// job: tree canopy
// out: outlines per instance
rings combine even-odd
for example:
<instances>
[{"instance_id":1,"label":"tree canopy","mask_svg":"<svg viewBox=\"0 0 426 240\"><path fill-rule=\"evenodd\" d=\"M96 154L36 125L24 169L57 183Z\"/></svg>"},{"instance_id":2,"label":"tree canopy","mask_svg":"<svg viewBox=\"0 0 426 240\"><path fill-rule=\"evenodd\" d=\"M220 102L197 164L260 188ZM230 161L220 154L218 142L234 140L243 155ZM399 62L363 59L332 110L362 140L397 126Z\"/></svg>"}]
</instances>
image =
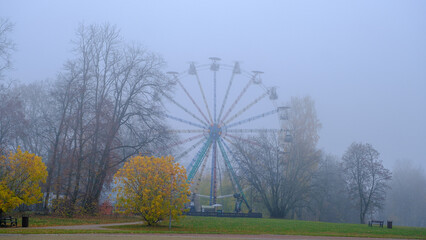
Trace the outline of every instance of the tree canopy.
<instances>
[{"instance_id":1,"label":"tree canopy","mask_svg":"<svg viewBox=\"0 0 426 240\"><path fill-rule=\"evenodd\" d=\"M148 225L153 225L170 216L174 219L178 219L182 212L185 204L189 201L188 197L190 193L186 175L186 171L184 167L174 161L173 157L159 157L135 156L130 159L114 176L114 181L115 187L113 191L116 195L116 207L121 211L127 213L140 214Z\"/></svg>"},{"instance_id":2,"label":"tree canopy","mask_svg":"<svg viewBox=\"0 0 426 240\"><path fill-rule=\"evenodd\" d=\"M264 134L250 140L258 144L250 146L242 142L235 144L235 152L238 156L236 159L241 177L246 180L248 184L254 188L268 211L271 217L282 218L296 215L298 211L308 205L309 195L312 185L312 176L317 167L320 156L319 151L315 148L319 138L318 133L321 126L316 114L314 101L309 97L302 98L292 98L289 104L290 110L288 121L283 128L288 130L293 134L293 139L291 144L285 142L283 138L275 134Z\"/></svg>"},{"instance_id":3,"label":"tree canopy","mask_svg":"<svg viewBox=\"0 0 426 240\"><path fill-rule=\"evenodd\" d=\"M8 156L0 155L0 213L16 208L21 204L26 204L28 205L38 203L43 195L41 191L40 182L45 183L48 174L45 165L42 161L42 158L26 151L23 153L19 146L16 153L11 152Z\"/></svg>"},{"instance_id":4,"label":"tree canopy","mask_svg":"<svg viewBox=\"0 0 426 240\"><path fill-rule=\"evenodd\" d=\"M391 178L391 172L383 166L382 162L379 158L379 152L370 144L356 143L352 143L346 152L343 156L343 165L346 182L349 193L359 210L360 223L365 223L365 217L367 213L372 212L383 207L382 205L385 198L386 191L388 188L388 182Z\"/></svg>"},{"instance_id":5,"label":"tree canopy","mask_svg":"<svg viewBox=\"0 0 426 240\"><path fill-rule=\"evenodd\" d=\"M3 73L8 69L11 67L11 53L15 50L15 46L14 42L10 39L10 36L9 36L13 29L13 24L7 19L0 18L0 79L1 81L4 77Z\"/></svg>"}]
</instances>

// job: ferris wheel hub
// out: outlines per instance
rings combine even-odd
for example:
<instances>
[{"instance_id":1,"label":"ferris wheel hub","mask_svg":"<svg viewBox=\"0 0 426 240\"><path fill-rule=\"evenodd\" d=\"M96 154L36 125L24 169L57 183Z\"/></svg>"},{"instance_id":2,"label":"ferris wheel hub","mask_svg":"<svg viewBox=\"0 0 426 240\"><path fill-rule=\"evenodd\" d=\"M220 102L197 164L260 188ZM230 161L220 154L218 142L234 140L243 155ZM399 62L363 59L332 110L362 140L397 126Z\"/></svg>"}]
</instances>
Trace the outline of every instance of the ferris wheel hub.
<instances>
[{"instance_id":1,"label":"ferris wheel hub","mask_svg":"<svg viewBox=\"0 0 426 240\"><path fill-rule=\"evenodd\" d=\"M214 124L209 127L209 134L210 136L213 140L217 140L220 136L222 133L222 129L218 124Z\"/></svg>"}]
</instances>

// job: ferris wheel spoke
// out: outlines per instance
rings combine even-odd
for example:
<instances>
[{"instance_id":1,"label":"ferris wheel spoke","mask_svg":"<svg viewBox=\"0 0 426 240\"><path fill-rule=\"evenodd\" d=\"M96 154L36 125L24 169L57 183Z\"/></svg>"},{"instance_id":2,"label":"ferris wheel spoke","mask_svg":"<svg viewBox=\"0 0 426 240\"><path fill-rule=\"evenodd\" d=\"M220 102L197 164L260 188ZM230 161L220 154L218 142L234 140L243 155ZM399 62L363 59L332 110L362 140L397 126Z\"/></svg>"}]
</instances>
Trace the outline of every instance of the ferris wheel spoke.
<instances>
[{"instance_id":1,"label":"ferris wheel spoke","mask_svg":"<svg viewBox=\"0 0 426 240\"><path fill-rule=\"evenodd\" d=\"M179 79L176 74L172 73L174 74L174 78L175 80L183 90L188 97L200 113L203 116L207 123L209 123L209 121L202 111L201 109L193 98L185 87Z\"/></svg>"},{"instance_id":2,"label":"ferris wheel spoke","mask_svg":"<svg viewBox=\"0 0 426 240\"><path fill-rule=\"evenodd\" d=\"M214 103L214 122L215 124L217 120L216 117L217 117L216 114L216 103L217 95L216 97L217 92L216 90L217 86L216 71L214 71L214 101L213 99Z\"/></svg>"},{"instance_id":3,"label":"ferris wheel spoke","mask_svg":"<svg viewBox=\"0 0 426 240\"><path fill-rule=\"evenodd\" d=\"M174 130L167 130L164 132L175 133L194 133L207 132L207 130L193 129L178 129Z\"/></svg>"},{"instance_id":4,"label":"ferris wheel spoke","mask_svg":"<svg viewBox=\"0 0 426 240\"><path fill-rule=\"evenodd\" d=\"M189 172L187 181L190 182L193 178L198 170L201 164L212 144L212 140L210 137L204 144L202 148L199 150L197 154L186 169L190 169L190 172Z\"/></svg>"},{"instance_id":5,"label":"ferris wheel spoke","mask_svg":"<svg viewBox=\"0 0 426 240\"><path fill-rule=\"evenodd\" d=\"M198 134L200 135L196 135L177 142L166 146L161 149L162 150L168 149L182 144L190 142L196 139L200 138L204 136L204 134Z\"/></svg>"},{"instance_id":6,"label":"ferris wheel spoke","mask_svg":"<svg viewBox=\"0 0 426 240\"><path fill-rule=\"evenodd\" d=\"M194 123L190 121L189 121L176 117L166 114L164 116L170 119L184 123L189 124L189 125L198 127L204 129L206 129L205 126L199 125L201 124Z\"/></svg>"},{"instance_id":7,"label":"ferris wheel spoke","mask_svg":"<svg viewBox=\"0 0 426 240\"><path fill-rule=\"evenodd\" d=\"M242 109L237 113L230 118L230 119L225 122L225 126L227 124L236 118L249 109L261 100L269 94L266 92L260 96L252 102Z\"/></svg>"},{"instance_id":8,"label":"ferris wheel spoke","mask_svg":"<svg viewBox=\"0 0 426 240\"><path fill-rule=\"evenodd\" d=\"M199 121L201 124L205 125L209 122L205 122L198 117L193 113L183 106L177 102L169 96L167 94L163 93L164 96L173 103L187 113L195 119Z\"/></svg>"},{"instance_id":9,"label":"ferris wheel spoke","mask_svg":"<svg viewBox=\"0 0 426 240\"><path fill-rule=\"evenodd\" d=\"M217 90L216 92L217 84L217 71L219 70L219 66L221 66L216 62L220 61L220 58L215 57L211 57L210 60L212 60L212 63L210 67L210 70L214 72L213 77L214 83L213 90L214 96L213 100L214 106L214 113L213 117L214 121L213 123L216 123L217 119L215 118L217 117L216 112L216 96Z\"/></svg>"},{"instance_id":10,"label":"ferris wheel spoke","mask_svg":"<svg viewBox=\"0 0 426 240\"><path fill-rule=\"evenodd\" d=\"M223 137L225 139L227 138L225 137L230 137L236 140L243 141L247 143L253 144L258 146L262 146L260 144L255 141L250 140L242 137L233 135L226 133L225 133Z\"/></svg>"},{"instance_id":11,"label":"ferris wheel spoke","mask_svg":"<svg viewBox=\"0 0 426 240\"><path fill-rule=\"evenodd\" d=\"M232 85L235 74L240 74L241 72L240 67L238 62L236 62L234 66L234 68L229 82L227 88L221 107L218 119L222 119L221 118L225 105L226 104L230 89Z\"/></svg>"},{"instance_id":12,"label":"ferris wheel spoke","mask_svg":"<svg viewBox=\"0 0 426 240\"><path fill-rule=\"evenodd\" d=\"M284 129L228 129L227 132L240 133L279 133L286 132L286 130Z\"/></svg>"},{"instance_id":13,"label":"ferris wheel spoke","mask_svg":"<svg viewBox=\"0 0 426 240\"><path fill-rule=\"evenodd\" d=\"M226 167L231 174L230 174L234 180L234 184L236 184L239 192L241 194L242 198L246 205L249 210L251 210L251 208L249 205L242 188L234 171L227 154L222 144L222 141L224 145L225 143L221 140L219 138L218 143L218 144L222 154L223 159L224 157ZM229 148L228 150L232 155L232 153Z\"/></svg>"},{"instance_id":14,"label":"ferris wheel spoke","mask_svg":"<svg viewBox=\"0 0 426 240\"><path fill-rule=\"evenodd\" d=\"M220 118L220 122L223 122L228 116L233 109L240 100L252 83L253 82L251 79L243 89L239 96L236 99L228 110L225 115L221 120Z\"/></svg>"},{"instance_id":15,"label":"ferris wheel spoke","mask_svg":"<svg viewBox=\"0 0 426 240\"><path fill-rule=\"evenodd\" d=\"M200 89L201 95L202 93L203 100L205 104L209 117L210 121L210 123L213 123L213 120L210 111L205 95L200 79L194 63L191 63L189 73L191 75L195 75L195 76L197 80L198 85ZM208 120L207 122L209 122Z\"/></svg>"},{"instance_id":16,"label":"ferris wheel spoke","mask_svg":"<svg viewBox=\"0 0 426 240\"><path fill-rule=\"evenodd\" d=\"M191 151L195 149L197 147L206 140L204 139L200 139L199 141L194 144L186 150L177 156L176 159L178 159L178 160L182 158L182 157L186 155Z\"/></svg>"},{"instance_id":17,"label":"ferris wheel spoke","mask_svg":"<svg viewBox=\"0 0 426 240\"><path fill-rule=\"evenodd\" d=\"M221 128L226 129L228 129L232 127L233 127L250 122L268 116L280 112L278 111L280 110L276 109L254 116L253 116L249 118L233 123L226 125Z\"/></svg>"}]
</instances>

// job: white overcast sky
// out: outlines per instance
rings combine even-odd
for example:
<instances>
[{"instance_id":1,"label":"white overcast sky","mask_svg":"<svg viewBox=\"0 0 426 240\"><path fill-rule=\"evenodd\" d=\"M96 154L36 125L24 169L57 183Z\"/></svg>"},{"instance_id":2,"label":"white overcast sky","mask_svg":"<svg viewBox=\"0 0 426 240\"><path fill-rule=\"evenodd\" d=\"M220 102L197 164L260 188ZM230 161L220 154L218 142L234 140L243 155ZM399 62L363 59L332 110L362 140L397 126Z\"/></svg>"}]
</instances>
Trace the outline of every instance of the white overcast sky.
<instances>
[{"instance_id":1,"label":"white overcast sky","mask_svg":"<svg viewBox=\"0 0 426 240\"><path fill-rule=\"evenodd\" d=\"M218 0L210 1L135 1L126 0L116 1L98 1L78 0L70 1L46 0L42 1L0 0L0 17L7 18L16 25L12 37L17 46L17 51L13 56L14 70L7 73L9 77L25 83L55 77L66 60L72 57L72 41L78 24L111 23L119 28L125 41L142 43L146 48L162 55L167 62L167 70L183 71L191 60L205 64L211 56L221 57L223 62L230 64L236 60L242 61L242 67L247 70L263 70L265 83L278 86L280 102L287 102L291 96L310 96L315 100L318 116L323 125L319 147L330 153L340 156L353 141L371 143L380 153L387 166L392 168L395 160L411 160L426 167L426 1L393 0L377 1L247 1Z\"/></svg>"}]
</instances>

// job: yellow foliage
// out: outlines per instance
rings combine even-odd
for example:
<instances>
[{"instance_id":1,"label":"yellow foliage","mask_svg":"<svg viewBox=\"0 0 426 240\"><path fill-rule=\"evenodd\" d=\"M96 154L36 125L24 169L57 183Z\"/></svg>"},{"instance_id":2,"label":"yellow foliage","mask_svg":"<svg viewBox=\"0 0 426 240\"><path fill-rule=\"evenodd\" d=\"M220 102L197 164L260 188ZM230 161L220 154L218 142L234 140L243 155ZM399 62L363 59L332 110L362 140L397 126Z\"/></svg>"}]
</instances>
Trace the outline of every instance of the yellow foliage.
<instances>
[{"instance_id":1,"label":"yellow foliage","mask_svg":"<svg viewBox=\"0 0 426 240\"><path fill-rule=\"evenodd\" d=\"M116 195L116 208L126 213L140 214L149 225L153 225L170 216L170 211L173 219L177 219L181 216L185 204L189 201L188 197L190 193L185 168L179 164L174 162L174 158L170 156L161 158L142 156L137 156L130 159L114 176L114 182L116 186L113 191Z\"/></svg>"},{"instance_id":2,"label":"yellow foliage","mask_svg":"<svg viewBox=\"0 0 426 240\"><path fill-rule=\"evenodd\" d=\"M15 208L21 204L31 205L39 202L43 195L41 191L40 182L45 183L48 174L45 165L42 161L42 158L26 151L23 153L19 146L16 153L9 152L11 153L7 156L0 156L0 211L6 212L7 211Z\"/></svg>"}]
</instances>

